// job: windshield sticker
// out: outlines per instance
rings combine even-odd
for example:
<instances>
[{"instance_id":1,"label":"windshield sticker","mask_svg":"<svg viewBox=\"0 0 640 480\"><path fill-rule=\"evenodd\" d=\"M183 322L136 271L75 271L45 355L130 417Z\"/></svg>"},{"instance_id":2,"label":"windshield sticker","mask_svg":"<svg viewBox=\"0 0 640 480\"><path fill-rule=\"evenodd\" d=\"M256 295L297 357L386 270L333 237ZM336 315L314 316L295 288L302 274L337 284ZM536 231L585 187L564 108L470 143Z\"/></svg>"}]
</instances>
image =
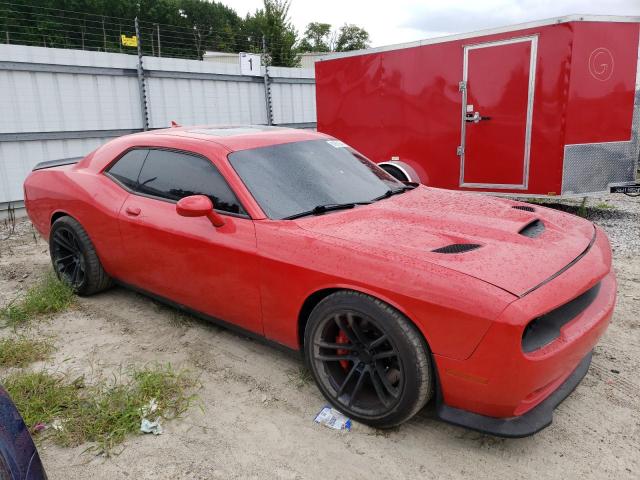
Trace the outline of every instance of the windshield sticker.
<instances>
[{"instance_id":1,"label":"windshield sticker","mask_svg":"<svg viewBox=\"0 0 640 480\"><path fill-rule=\"evenodd\" d=\"M330 140L326 142L335 148L346 148L348 147L344 142L337 140Z\"/></svg>"}]
</instances>

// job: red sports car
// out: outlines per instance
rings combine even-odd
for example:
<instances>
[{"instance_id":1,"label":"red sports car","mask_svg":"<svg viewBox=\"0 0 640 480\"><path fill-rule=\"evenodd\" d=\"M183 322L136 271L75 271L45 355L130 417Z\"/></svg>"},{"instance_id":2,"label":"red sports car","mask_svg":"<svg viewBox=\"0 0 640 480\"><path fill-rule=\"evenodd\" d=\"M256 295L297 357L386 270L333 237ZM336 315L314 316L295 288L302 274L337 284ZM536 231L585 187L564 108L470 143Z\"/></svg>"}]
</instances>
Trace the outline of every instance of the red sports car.
<instances>
[{"instance_id":1,"label":"red sports car","mask_svg":"<svg viewBox=\"0 0 640 480\"><path fill-rule=\"evenodd\" d=\"M538 206L400 182L339 140L309 131L262 127L193 127L168 129L116 138L79 161L40 163L25 181L25 204L33 224L49 242L54 269L80 296L96 293L117 282L189 311L302 352L321 391L335 407L360 422L388 428L410 419L434 396L438 415L446 421L501 436L525 436L550 424L554 407L564 399L587 373L593 348L611 318L617 290L608 240L603 231L586 220Z\"/></svg>"}]
</instances>

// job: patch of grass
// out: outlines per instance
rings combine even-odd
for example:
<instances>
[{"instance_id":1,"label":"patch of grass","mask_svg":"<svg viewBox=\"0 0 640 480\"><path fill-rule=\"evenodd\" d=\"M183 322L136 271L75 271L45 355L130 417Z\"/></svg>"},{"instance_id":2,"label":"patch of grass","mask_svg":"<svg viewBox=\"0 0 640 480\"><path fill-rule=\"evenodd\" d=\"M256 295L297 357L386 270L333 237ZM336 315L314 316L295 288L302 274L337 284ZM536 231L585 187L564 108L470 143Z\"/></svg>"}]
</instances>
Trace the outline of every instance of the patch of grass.
<instances>
[{"instance_id":1,"label":"patch of grass","mask_svg":"<svg viewBox=\"0 0 640 480\"><path fill-rule=\"evenodd\" d=\"M0 310L0 318L4 319L6 324L14 327L25 324L36 316L55 313L66 309L74 302L74 295L71 287L58 279L53 272L48 272L45 276L29 289L23 296L15 299Z\"/></svg>"},{"instance_id":2,"label":"patch of grass","mask_svg":"<svg viewBox=\"0 0 640 480\"><path fill-rule=\"evenodd\" d=\"M35 340L21 336L16 338L10 338L0 339L0 367L23 367L33 362L47 359L54 349L53 343L49 340Z\"/></svg>"},{"instance_id":3,"label":"patch of grass","mask_svg":"<svg viewBox=\"0 0 640 480\"><path fill-rule=\"evenodd\" d=\"M100 382L94 385L85 385L82 377L72 382L64 376L42 372L13 374L4 380L5 387L12 397L30 429L40 423L48 425L45 434L58 444L64 446L74 446L89 442L94 443L86 450L109 455L117 445L121 444L128 434L139 432L141 419L146 414L149 420L174 418L183 414L194 401L195 395L188 393L197 383L187 371L176 371L169 365L131 369L126 380L116 379L112 382ZM145 412L152 399L157 406L153 412Z\"/></svg>"},{"instance_id":4,"label":"patch of grass","mask_svg":"<svg viewBox=\"0 0 640 480\"><path fill-rule=\"evenodd\" d=\"M613 207L613 206L605 202L600 202L594 207L597 209L612 209Z\"/></svg>"},{"instance_id":5,"label":"patch of grass","mask_svg":"<svg viewBox=\"0 0 640 480\"><path fill-rule=\"evenodd\" d=\"M43 371L37 372L15 372L2 380L3 385L10 395L28 427L32 430L38 423L49 424L56 418L64 418L78 403L79 398L77 386L72 382L68 382L63 376L50 374Z\"/></svg>"},{"instance_id":6,"label":"patch of grass","mask_svg":"<svg viewBox=\"0 0 640 480\"><path fill-rule=\"evenodd\" d=\"M300 368L290 370L287 374L289 383L298 389L300 389L311 383L313 381L313 377L311 373L307 368L303 367L298 367Z\"/></svg>"}]
</instances>

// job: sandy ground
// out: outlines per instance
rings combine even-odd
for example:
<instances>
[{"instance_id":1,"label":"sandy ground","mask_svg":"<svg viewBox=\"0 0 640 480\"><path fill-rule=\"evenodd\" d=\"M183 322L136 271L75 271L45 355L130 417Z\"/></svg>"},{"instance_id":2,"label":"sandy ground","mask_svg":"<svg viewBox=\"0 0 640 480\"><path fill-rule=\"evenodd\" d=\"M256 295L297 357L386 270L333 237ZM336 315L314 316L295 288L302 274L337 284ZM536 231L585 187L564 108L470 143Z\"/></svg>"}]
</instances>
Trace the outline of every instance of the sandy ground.
<instances>
[{"instance_id":1,"label":"sandy ground","mask_svg":"<svg viewBox=\"0 0 640 480\"><path fill-rule=\"evenodd\" d=\"M270 478L395 478L617 478L640 479L640 328L640 199L609 196L590 202L593 206L605 200L613 208L588 210L589 217L605 227L611 235L619 284L618 306L611 326L596 349L591 370L576 391L557 409L553 425L533 437L514 440L500 439L451 426L436 420L430 405L409 423L390 431L379 431L356 423L351 432L338 432L313 423L314 416L325 403L315 385L300 376L301 361L294 356L185 315L120 287L90 298L80 298L77 307L36 326L37 333L56 335L57 354L45 366L87 375L108 375L122 366L160 361L197 372L202 386L198 393L201 401L182 418L166 423L163 436L130 436L119 455L106 459L82 453L86 446L68 449L45 442L39 449L51 480L136 478L143 479ZM34 236L28 221L19 221L15 233L6 239L7 228L0 233L0 304L10 300L49 267L47 245Z\"/></svg>"}]
</instances>

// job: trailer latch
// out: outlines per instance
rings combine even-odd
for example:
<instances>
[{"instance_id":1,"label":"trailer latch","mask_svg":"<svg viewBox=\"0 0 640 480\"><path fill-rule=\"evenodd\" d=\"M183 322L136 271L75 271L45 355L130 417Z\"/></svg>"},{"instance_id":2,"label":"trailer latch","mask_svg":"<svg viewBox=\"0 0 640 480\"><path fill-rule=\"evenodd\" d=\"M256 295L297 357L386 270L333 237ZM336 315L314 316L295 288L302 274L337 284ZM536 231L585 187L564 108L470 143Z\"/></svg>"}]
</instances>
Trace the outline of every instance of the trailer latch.
<instances>
[{"instance_id":1,"label":"trailer latch","mask_svg":"<svg viewBox=\"0 0 640 480\"><path fill-rule=\"evenodd\" d=\"M464 153L464 147L462 146L458 146L456 152L458 156L462 156Z\"/></svg>"},{"instance_id":2,"label":"trailer latch","mask_svg":"<svg viewBox=\"0 0 640 480\"><path fill-rule=\"evenodd\" d=\"M459 91L462 92L466 90L466 81L460 81L459 84Z\"/></svg>"}]
</instances>

